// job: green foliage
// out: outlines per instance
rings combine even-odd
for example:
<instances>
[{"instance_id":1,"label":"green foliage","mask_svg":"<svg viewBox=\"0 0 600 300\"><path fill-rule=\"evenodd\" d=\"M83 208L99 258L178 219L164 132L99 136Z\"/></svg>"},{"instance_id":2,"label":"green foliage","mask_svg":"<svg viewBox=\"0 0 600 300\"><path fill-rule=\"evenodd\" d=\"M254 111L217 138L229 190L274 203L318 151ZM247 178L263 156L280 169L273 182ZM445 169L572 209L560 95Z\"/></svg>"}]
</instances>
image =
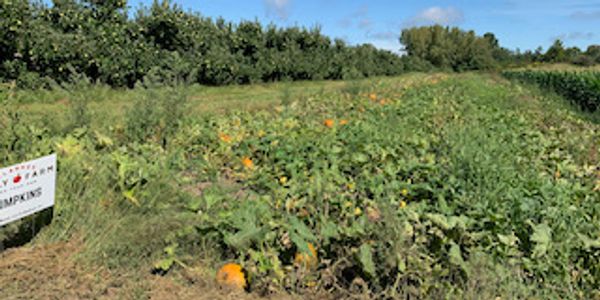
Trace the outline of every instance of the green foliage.
<instances>
[{"instance_id":1,"label":"green foliage","mask_svg":"<svg viewBox=\"0 0 600 300\"><path fill-rule=\"evenodd\" d=\"M548 49L544 54L542 47L538 47L535 51L528 50L523 52L518 51L512 55L512 60L509 66L525 66L538 63L565 63L583 66L592 66L600 63L598 52L599 46L597 45L590 45L587 49L587 51L583 51L577 47L565 47L561 40L556 40Z\"/></svg>"},{"instance_id":2,"label":"green foliage","mask_svg":"<svg viewBox=\"0 0 600 300\"><path fill-rule=\"evenodd\" d=\"M507 78L541 86L543 88L554 91L570 100L575 104L579 106L583 109L595 112L600 105L600 72L591 71L587 72L573 72L567 71L563 72L555 71L547 71L525 70L523 71L506 71L502 73Z\"/></svg>"},{"instance_id":3,"label":"green foliage","mask_svg":"<svg viewBox=\"0 0 600 300\"><path fill-rule=\"evenodd\" d=\"M132 13L124 0L99 1L67 0L56 0L49 4L45 1L19 0L0 2L0 77L1 81L16 81L20 88L47 88L71 82L74 76L116 87L134 87L138 82L151 81L165 85L190 84L218 85L297 80L342 79L357 79L375 76L392 76L407 71L451 70L456 71L485 70L514 65L524 65L534 62L567 62L582 65L598 64L600 56L596 46L592 45L584 52L577 48L565 48L559 40L545 54L541 51L512 52L502 47L493 33L487 33L481 38L473 32L439 26L404 29L400 39L408 55L401 56L389 51L378 49L369 44L351 46L340 40L332 40L322 34L319 27L309 28L292 27L282 28L253 21L229 22L220 18L211 19L194 12L184 11L181 7L166 0L156 0L148 7L141 7Z\"/></svg>"},{"instance_id":4,"label":"green foliage","mask_svg":"<svg viewBox=\"0 0 600 300\"><path fill-rule=\"evenodd\" d=\"M556 40L553 44L547 51L544 56L544 61L547 62L551 62L555 63L566 62L567 58L567 53L565 49L564 48L562 41L558 40Z\"/></svg>"},{"instance_id":5,"label":"green foliage","mask_svg":"<svg viewBox=\"0 0 600 300\"><path fill-rule=\"evenodd\" d=\"M591 58L590 59L596 63L600 63L600 45L591 45L587 48L586 55Z\"/></svg>"},{"instance_id":6,"label":"green foliage","mask_svg":"<svg viewBox=\"0 0 600 300\"><path fill-rule=\"evenodd\" d=\"M310 29L296 27L280 28L270 25L266 27L257 22L244 21L236 24L219 19L213 20L184 10L168 1L154 1L150 7L141 7L133 18L129 18L125 1L89 1L57 0L50 6L25 0L2 2L0 20L0 57L6 58L0 66L0 79L5 81L16 80L20 87L29 88L49 87L53 81L60 83L68 82L73 74L80 74L95 82L105 83L115 87L133 87L136 83L147 79L169 85L181 83L196 83L212 85L288 80L347 79L381 75L396 75L404 71L400 57L388 51L379 50L370 45L348 46L342 43L333 43L316 28Z\"/></svg>"},{"instance_id":7,"label":"green foliage","mask_svg":"<svg viewBox=\"0 0 600 300\"><path fill-rule=\"evenodd\" d=\"M271 111L255 113L240 112L196 123L207 131L197 131L191 139L199 142L206 165L196 172L207 174L216 168L222 176L243 186L241 193L222 189L208 189L188 203L190 214L200 216L189 236L202 236L217 244L223 260L241 261L253 278L252 289L263 290L274 284L291 290L317 279L322 288L340 287L351 290L355 282L366 281L365 289L372 295L419 297L450 295L459 298L468 294L472 284L487 296L510 295L517 297L568 297L574 290L582 297L593 295L598 284L596 280L598 256L594 251L596 224L584 220L596 218L596 197L595 168L573 161L569 153L555 150L574 142L589 147L599 139L597 132L588 129L577 136L549 134L539 129L529 113L515 109L522 95L506 86L494 86L481 78L471 77L439 83L439 78L419 77L389 85L374 82L369 88L380 99L388 99L387 105L372 101L361 92L327 93ZM316 272L305 274L294 267L294 253L309 253L307 242L314 244L321 259ZM241 157L251 157L254 167L243 167ZM332 129L322 124L329 117L336 121ZM583 243L575 232L588 238ZM340 119L348 119L350 124L342 125ZM558 167L562 171L558 178L555 172ZM393 96L401 91L405 93L402 97ZM573 271L582 276L573 279ZM537 290L523 288L533 285Z\"/></svg>"},{"instance_id":8,"label":"green foliage","mask_svg":"<svg viewBox=\"0 0 600 300\"><path fill-rule=\"evenodd\" d=\"M145 90L145 94L126 112L125 133L127 140L142 143L149 139L160 142L165 148L169 140L176 132L183 120L187 106L187 95L183 92L181 88L165 88L160 92L155 88Z\"/></svg>"},{"instance_id":9,"label":"green foliage","mask_svg":"<svg viewBox=\"0 0 600 300\"><path fill-rule=\"evenodd\" d=\"M358 293L381 298L583 298L597 298L600 278L598 175L598 125L586 121L541 93L499 81L488 75L415 74L401 78L335 83L322 89L308 89L316 83L288 84L282 92L281 85L255 87L263 97L271 87L275 99L284 94L285 105L276 104L263 110L202 114L184 105L189 87L173 89L151 87L129 91L118 90L104 97L127 95L117 104L140 103L113 109L105 102L91 100L86 109L92 125L70 126L69 115L53 112L66 110L60 103L47 103L65 91L48 92L38 103L18 104L13 87L1 88L0 151L3 166L52 152L58 153L59 173L53 223L36 238L39 243L85 237L79 260L124 272L174 272L192 265L216 266L225 261L238 261L249 275L250 291L281 289L301 294L308 287L339 293L339 298ZM246 87L233 87L227 92L219 88L198 88L193 98L213 95L213 99L246 100L254 91ZM311 253L309 242L317 252L315 268L304 268L296 262L296 253ZM67 119L67 126L52 127L33 107L51 111L52 120ZM69 96L93 100L102 89L85 87L80 94L70 92ZM22 98L37 98L38 92L19 92ZM334 120L331 127L324 125L326 119ZM253 164L242 164L246 156Z\"/></svg>"},{"instance_id":10,"label":"green foliage","mask_svg":"<svg viewBox=\"0 0 600 300\"><path fill-rule=\"evenodd\" d=\"M408 55L430 63L437 68L447 70L460 71L492 69L496 67L497 61L494 56L495 52L501 50L493 34L486 37L477 37L473 31L466 32L456 28L443 27L439 25L427 27L410 28L403 30L399 41L403 44Z\"/></svg>"}]
</instances>

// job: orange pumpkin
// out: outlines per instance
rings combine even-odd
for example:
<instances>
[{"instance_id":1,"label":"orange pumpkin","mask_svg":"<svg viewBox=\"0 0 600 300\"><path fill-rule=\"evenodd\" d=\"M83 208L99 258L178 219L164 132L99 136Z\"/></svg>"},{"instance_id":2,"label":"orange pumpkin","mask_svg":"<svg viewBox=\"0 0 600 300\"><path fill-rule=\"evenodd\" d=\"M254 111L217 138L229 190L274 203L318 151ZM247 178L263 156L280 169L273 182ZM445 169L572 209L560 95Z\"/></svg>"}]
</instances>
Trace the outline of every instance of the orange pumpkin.
<instances>
[{"instance_id":1,"label":"orange pumpkin","mask_svg":"<svg viewBox=\"0 0 600 300\"><path fill-rule=\"evenodd\" d=\"M329 128L332 128L334 126L334 122L335 123L333 119L327 119L324 121L324 125Z\"/></svg>"},{"instance_id":2,"label":"orange pumpkin","mask_svg":"<svg viewBox=\"0 0 600 300\"><path fill-rule=\"evenodd\" d=\"M371 93L369 96L369 99L372 101L376 101L377 99L377 95L375 93Z\"/></svg>"},{"instance_id":3,"label":"orange pumpkin","mask_svg":"<svg viewBox=\"0 0 600 300\"><path fill-rule=\"evenodd\" d=\"M246 168L251 169L254 167L254 164L251 158L247 157L245 157L242 159L242 163Z\"/></svg>"},{"instance_id":4,"label":"orange pumpkin","mask_svg":"<svg viewBox=\"0 0 600 300\"><path fill-rule=\"evenodd\" d=\"M246 280L242 268L239 264L231 263L227 263L222 268L218 270L216 278L219 285L223 287L227 287L229 288L241 290L245 289L246 285Z\"/></svg>"},{"instance_id":5,"label":"orange pumpkin","mask_svg":"<svg viewBox=\"0 0 600 300\"><path fill-rule=\"evenodd\" d=\"M348 124L348 120L344 119L343 119L340 121L340 125L347 125Z\"/></svg>"}]
</instances>

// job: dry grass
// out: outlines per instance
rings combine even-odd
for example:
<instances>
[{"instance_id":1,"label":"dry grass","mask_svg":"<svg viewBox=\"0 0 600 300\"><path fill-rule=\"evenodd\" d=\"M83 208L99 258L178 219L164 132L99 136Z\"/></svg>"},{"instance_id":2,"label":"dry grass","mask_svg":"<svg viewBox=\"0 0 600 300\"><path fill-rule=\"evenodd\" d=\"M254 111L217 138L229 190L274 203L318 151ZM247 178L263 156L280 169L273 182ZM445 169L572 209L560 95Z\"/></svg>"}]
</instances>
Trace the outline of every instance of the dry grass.
<instances>
[{"instance_id":1,"label":"dry grass","mask_svg":"<svg viewBox=\"0 0 600 300\"><path fill-rule=\"evenodd\" d=\"M9 250L0 255L0 293L4 299L75 299L96 298L109 295L110 287L118 284L106 270L97 269L84 271L71 257L81 250L81 243L77 242L68 243L58 243L50 245L17 248Z\"/></svg>"},{"instance_id":2,"label":"dry grass","mask_svg":"<svg viewBox=\"0 0 600 300\"><path fill-rule=\"evenodd\" d=\"M222 300L235 299L279 299L283 300L302 299L327 299L322 295L311 295L295 296L274 292L269 295L250 294L243 291L226 290L218 286L204 267L200 266L176 272L172 272L166 276L153 275L145 270L140 270L136 274L120 272L123 270L110 270L78 263L75 257L82 249L83 243L80 239L48 245L32 246L11 249L0 254L0 294L3 300L40 299L190 299Z\"/></svg>"}]
</instances>

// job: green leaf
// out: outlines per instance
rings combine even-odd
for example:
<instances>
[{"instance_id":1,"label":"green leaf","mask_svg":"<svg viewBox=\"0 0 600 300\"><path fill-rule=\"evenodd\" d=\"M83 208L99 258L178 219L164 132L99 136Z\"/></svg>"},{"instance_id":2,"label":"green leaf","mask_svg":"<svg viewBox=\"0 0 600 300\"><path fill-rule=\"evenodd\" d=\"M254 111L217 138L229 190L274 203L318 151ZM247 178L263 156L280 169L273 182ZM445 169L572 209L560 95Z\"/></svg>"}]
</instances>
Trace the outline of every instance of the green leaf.
<instances>
[{"instance_id":1,"label":"green leaf","mask_svg":"<svg viewBox=\"0 0 600 300\"><path fill-rule=\"evenodd\" d=\"M352 159L354 162L361 163L365 163L369 161L369 157L366 154L358 152L352 155Z\"/></svg>"},{"instance_id":2,"label":"green leaf","mask_svg":"<svg viewBox=\"0 0 600 300\"><path fill-rule=\"evenodd\" d=\"M304 239L311 241L315 241L317 239L316 238L308 226L307 226L297 218L295 217L291 217L290 220L291 230L295 232Z\"/></svg>"},{"instance_id":3,"label":"green leaf","mask_svg":"<svg viewBox=\"0 0 600 300\"><path fill-rule=\"evenodd\" d=\"M253 226L250 226L232 235L227 235L225 238L225 243L238 250L243 250L248 248L252 242L261 240L265 233L265 231L261 228Z\"/></svg>"},{"instance_id":4,"label":"green leaf","mask_svg":"<svg viewBox=\"0 0 600 300\"><path fill-rule=\"evenodd\" d=\"M414 233L414 228L409 222L405 221L400 232L402 233L403 238L407 239L411 239L413 237Z\"/></svg>"},{"instance_id":5,"label":"green leaf","mask_svg":"<svg viewBox=\"0 0 600 300\"><path fill-rule=\"evenodd\" d=\"M407 267L406 264L405 260L403 256L399 254L397 254L397 266L398 270L400 273L404 273L405 272Z\"/></svg>"},{"instance_id":6,"label":"green leaf","mask_svg":"<svg viewBox=\"0 0 600 300\"><path fill-rule=\"evenodd\" d=\"M359 260L361 264L364 271L371 276L375 276L375 265L373 261L372 253L372 249L370 245L366 244L364 244L360 247L359 252Z\"/></svg>"},{"instance_id":7,"label":"green leaf","mask_svg":"<svg viewBox=\"0 0 600 300\"><path fill-rule=\"evenodd\" d=\"M588 251L593 248L600 248L600 238L594 240L583 234L578 233L577 235L584 245L584 249Z\"/></svg>"},{"instance_id":8,"label":"green leaf","mask_svg":"<svg viewBox=\"0 0 600 300\"><path fill-rule=\"evenodd\" d=\"M448 254L450 263L451 263L457 266L464 266L464 261L461 254L461 250L459 246L455 243L451 241L451 246Z\"/></svg>"},{"instance_id":9,"label":"green leaf","mask_svg":"<svg viewBox=\"0 0 600 300\"><path fill-rule=\"evenodd\" d=\"M429 213L424 216L434 224L444 230L448 230L453 228L455 224L450 223L446 216L439 214L438 214Z\"/></svg>"},{"instance_id":10,"label":"green leaf","mask_svg":"<svg viewBox=\"0 0 600 300\"><path fill-rule=\"evenodd\" d=\"M448 254L449 259L450 263L458 267L465 272L468 277L472 276L471 275L471 270L467 264L464 260L462 256L462 252L459 245L454 242L449 243L451 244Z\"/></svg>"},{"instance_id":11,"label":"green leaf","mask_svg":"<svg viewBox=\"0 0 600 300\"><path fill-rule=\"evenodd\" d=\"M154 269L157 270L167 271L173 266L174 262L174 258L166 258L156 262L154 265Z\"/></svg>"},{"instance_id":12,"label":"green leaf","mask_svg":"<svg viewBox=\"0 0 600 300\"><path fill-rule=\"evenodd\" d=\"M333 154L338 154L342 152L343 150L343 148L339 146L335 145L333 147L332 145L331 152Z\"/></svg>"},{"instance_id":13,"label":"green leaf","mask_svg":"<svg viewBox=\"0 0 600 300\"><path fill-rule=\"evenodd\" d=\"M510 235L507 235L497 234L499 241L503 244L507 246L513 246L517 244L518 239L514 234L512 231Z\"/></svg>"},{"instance_id":14,"label":"green leaf","mask_svg":"<svg viewBox=\"0 0 600 300\"><path fill-rule=\"evenodd\" d=\"M175 254L176 249L178 246L178 244L173 244L169 246L167 246L164 250L164 252L169 256L174 256Z\"/></svg>"},{"instance_id":15,"label":"green leaf","mask_svg":"<svg viewBox=\"0 0 600 300\"><path fill-rule=\"evenodd\" d=\"M308 242L295 232L290 232L289 237L290 235L290 239L299 250L300 252L305 253L310 253L310 250L308 246Z\"/></svg>"},{"instance_id":16,"label":"green leaf","mask_svg":"<svg viewBox=\"0 0 600 300\"><path fill-rule=\"evenodd\" d=\"M336 224L330 221L326 221L321 224L321 229L320 231L321 235L326 242L329 242L330 239L339 237L339 233L338 228Z\"/></svg>"},{"instance_id":17,"label":"green leaf","mask_svg":"<svg viewBox=\"0 0 600 300\"><path fill-rule=\"evenodd\" d=\"M551 229L548 225L544 223L545 224L539 224L532 227L534 231L530 238L535 244L532 255L535 259L543 256L546 254L551 242L552 236Z\"/></svg>"},{"instance_id":18,"label":"green leaf","mask_svg":"<svg viewBox=\"0 0 600 300\"><path fill-rule=\"evenodd\" d=\"M141 206L139 201L134 195L135 192L134 189L130 189L130 190L124 191L123 190L122 195L130 202L136 206L139 207Z\"/></svg>"},{"instance_id":19,"label":"green leaf","mask_svg":"<svg viewBox=\"0 0 600 300\"><path fill-rule=\"evenodd\" d=\"M194 212L197 212L200 208L203 201L201 198L197 197L193 197L187 204L186 208Z\"/></svg>"},{"instance_id":20,"label":"green leaf","mask_svg":"<svg viewBox=\"0 0 600 300\"><path fill-rule=\"evenodd\" d=\"M214 192L207 192L202 196L202 200L204 201L207 211L209 209L217 203L223 201L223 197L221 195L217 194Z\"/></svg>"}]
</instances>

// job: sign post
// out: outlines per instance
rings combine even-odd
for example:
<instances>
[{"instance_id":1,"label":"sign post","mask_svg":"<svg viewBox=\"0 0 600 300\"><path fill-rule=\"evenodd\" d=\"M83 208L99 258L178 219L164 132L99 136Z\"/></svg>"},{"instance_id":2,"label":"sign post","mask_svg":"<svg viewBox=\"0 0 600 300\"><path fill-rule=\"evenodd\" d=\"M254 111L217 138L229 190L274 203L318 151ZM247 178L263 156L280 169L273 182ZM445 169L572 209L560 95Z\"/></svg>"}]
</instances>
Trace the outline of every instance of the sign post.
<instances>
[{"instance_id":1,"label":"sign post","mask_svg":"<svg viewBox=\"0 0 600 300\"><path fill-rule=\"evenodd\" d=\"M38 212L54 205L57 165L56 164L56 155L52 154L44 157L0 169L0 227Z\"/></svg>"}]
</instances>

